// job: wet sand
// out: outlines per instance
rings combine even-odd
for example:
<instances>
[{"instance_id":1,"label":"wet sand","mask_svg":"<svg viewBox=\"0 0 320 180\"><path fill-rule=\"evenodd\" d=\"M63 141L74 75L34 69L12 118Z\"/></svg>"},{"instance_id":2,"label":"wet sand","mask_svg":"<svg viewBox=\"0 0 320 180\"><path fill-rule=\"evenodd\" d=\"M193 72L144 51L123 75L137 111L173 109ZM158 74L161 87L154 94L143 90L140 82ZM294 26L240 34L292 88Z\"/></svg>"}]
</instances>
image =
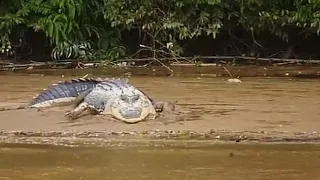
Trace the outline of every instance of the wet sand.
<instances>
[{"instance_id":1,"label":"wet sand","mask_svg":"<svg viewBox=\"0 0 320 180\"><path fill-rule=\"evenodd\" d=\"M157 100L164 100L173 102L178 101L177 107L182 115L166 115L158 119L134 124L127 124L108 118L100 116L86 116L72 122L65 119L64 112L73 108L69 106L64 106L48 109L40 112L34 109L29 109L0 112L1 141L9 141L8 135L20 137L29 136L55 136L58 132L73 136L77 134L87 138L95 136L102 138L113 136L139 138L145 136L156 138L182 138L233 140L276 141L318 141L320 129L319 113L320 102L318 96L320 92L320 80L280 78L243 78L241 84L226 83L227 78L167 77L131 77L130 82L143 90L149 95ZM48 76L30 76L2 75L0 79L0 107L11 106L28 102L37 93L48 85L70 77ZM16 131L24 131L17 134Z\"/></svg>"}]
</instances>

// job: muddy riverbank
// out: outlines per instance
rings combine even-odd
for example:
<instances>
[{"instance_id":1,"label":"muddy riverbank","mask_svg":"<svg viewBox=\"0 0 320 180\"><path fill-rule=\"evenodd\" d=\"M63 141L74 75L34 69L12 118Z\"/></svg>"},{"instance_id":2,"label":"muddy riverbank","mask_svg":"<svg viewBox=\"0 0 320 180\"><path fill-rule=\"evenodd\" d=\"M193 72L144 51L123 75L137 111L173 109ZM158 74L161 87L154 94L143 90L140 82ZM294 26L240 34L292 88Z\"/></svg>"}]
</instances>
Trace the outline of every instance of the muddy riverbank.
<instances>
[{"instance_id":1,"label":"muddy riverbank","mask_svg":"<svg viewBox=\"0 0 320 180\"><path fill-rule=\"evenodd\" d=\"M259 66L255 65L239 66L224 66L230 71L228 72L221 66L217 66L211 65L201 67L193 66L170 66L170 71L166 68L161 66L135 67L125 68L127 67L119 68L107 67L99 68L77 69L45 69L13 70L4 71L0 71L0 75L6 75L11 74L15 75L20 74L24 75L27 74L32 75L36 74L40 75L77 76L88 74L95 76L103 76L107 75L112 76L120 76L118 75L127 76L133 75L136 76L159 76L196 77L230 77L229 72L231 73L233 77L288 77L311 78L320 78L320 65L315 64L305 65L289 65L275 66Z\"/></svg>"},{"instance_id":2,"label":"muddy riverbank","mask_svg":"<svg viewBox=\"0 0 320 180\"><path fill-rule=\"evenodd\" d=\"M64 112L73 108L68 106L57 107L42 111L38 111L34 109L26 109L0 112L0 141L8 143L40 143L81 142L79 141L102 143L111 139L136 139L140 140L149 139L212 140L217 141L248 142L318 142L320 138L319 104L318 97L320 90L320 79L272 78L242 78L241 84L228 83L226 78L212 77L156 77L132 76L129 81L134 85L142 89L148 94L158 100L164 100L173 102L178 101L177 106L180 113L162 116L158 119L134 124L127 124L100 116L86 116L72 122L65 119ZM3 107L23 104L31 100L34 95L51 84L63 80L71 79L71 76L8 75L1 75L0 80L0 106Z\"/></svg>"}]
</instances>

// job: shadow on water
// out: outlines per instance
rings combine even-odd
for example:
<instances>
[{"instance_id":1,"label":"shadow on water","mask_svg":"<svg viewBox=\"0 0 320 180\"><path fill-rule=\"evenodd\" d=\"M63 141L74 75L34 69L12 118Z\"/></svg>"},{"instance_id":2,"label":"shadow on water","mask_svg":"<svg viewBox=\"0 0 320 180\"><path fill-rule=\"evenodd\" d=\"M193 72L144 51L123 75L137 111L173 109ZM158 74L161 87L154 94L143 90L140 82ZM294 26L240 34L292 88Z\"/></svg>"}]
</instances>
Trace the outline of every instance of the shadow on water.
<instances>
[{"instance_id":1,"label":"shadow on water","mask_svg":"<svg viewBox=\"0 0 320 180\"><path fill-rule=\"evenodd\" d=\"M230 179L237 180L250 179L254 180L259 179L274 179L281 180L304 179L316 179L320 178L320 174L318 170L320 165L320 147L315 145L250 145L240 144L234 145L219 144L208 147L166 147L164 146L155 148L149 147L112 148L100 147L73 147L75 148L42 146L37 145L15 146L13 145L0 147L0 179L17 179L21 180L28 179L38 180L49 179L69 180L70 179L113 179L130 180L137 179L181 180L192 179L197 180L220 179L225 180Z\"/></svg>"}]
</instances>

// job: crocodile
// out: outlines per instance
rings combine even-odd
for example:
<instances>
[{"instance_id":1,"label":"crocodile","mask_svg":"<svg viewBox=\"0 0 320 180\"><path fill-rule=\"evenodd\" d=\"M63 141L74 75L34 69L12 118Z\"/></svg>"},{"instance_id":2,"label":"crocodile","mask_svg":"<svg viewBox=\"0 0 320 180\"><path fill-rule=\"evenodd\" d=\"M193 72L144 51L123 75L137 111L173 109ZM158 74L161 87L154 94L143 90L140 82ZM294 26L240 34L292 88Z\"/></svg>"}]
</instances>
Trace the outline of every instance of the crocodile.
<instances>
[{"instance_id":1,"label":"crocodile","mask_svg":"<svg viewBox=\"0 0 320 180\"><path fill-rule=\"evenodd\" d=\"M120 79L110 78L79 78L68 81L63 81L52 85L47 89L45 89L36 96L34 98L31 103L24 107L25 108L44 108L53 106L55 104L73 102L74 104L74 109L65 113L66 118L76 119L84 112L88 110L91 114L100 115L110 115L126 123L136 123L148 119L155 119L158 113L165 111L174 111L175 107L174 103L163 101L156 101L148 96L141 90L130 84L128 79L124 78ZM21 106L16 109L24 109Z\"/></svg>"}]
</instances>

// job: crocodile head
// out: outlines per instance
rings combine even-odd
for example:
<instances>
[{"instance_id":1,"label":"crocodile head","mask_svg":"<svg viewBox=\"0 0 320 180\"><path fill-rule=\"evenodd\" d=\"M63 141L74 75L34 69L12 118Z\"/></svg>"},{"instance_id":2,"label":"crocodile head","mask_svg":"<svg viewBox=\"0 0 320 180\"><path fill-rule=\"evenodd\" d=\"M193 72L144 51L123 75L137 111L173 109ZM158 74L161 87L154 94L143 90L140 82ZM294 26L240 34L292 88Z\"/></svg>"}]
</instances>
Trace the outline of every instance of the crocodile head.
<instances>
[{"instance_id":1,"label":"crocodile head","mask_svg":"<svg viewBox=\"0 0 320 180\"><path fill-rule=\"evenodd\" d=\"M111 114L115 117L127 123L136 123L145 119L150 115L152 115L154 119L155 118L156 112L154 107L152 103L149 99L149 98L142 94L138 93L133 94L129 93L130 94L123 94L113 100L113 101L110 108L110 114Z\"/></svg>"}]
</instances>

